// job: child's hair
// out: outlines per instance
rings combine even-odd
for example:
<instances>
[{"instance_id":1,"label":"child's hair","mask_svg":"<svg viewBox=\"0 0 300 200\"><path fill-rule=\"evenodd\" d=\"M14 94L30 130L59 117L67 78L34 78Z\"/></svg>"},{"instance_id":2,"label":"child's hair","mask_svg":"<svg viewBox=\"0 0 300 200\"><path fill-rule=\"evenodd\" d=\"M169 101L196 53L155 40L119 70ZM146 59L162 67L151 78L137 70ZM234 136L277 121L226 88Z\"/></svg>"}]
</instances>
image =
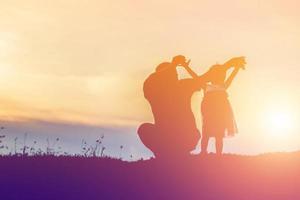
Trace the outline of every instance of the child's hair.
<instances>
[{"instance_id":1,"label":"child's hair","mask_svg":"<svg viewBox=\"0 0 300 200\"><path fill-rule=\"evenodd\" d=\"M212 83L221 84L223 84L225 82L226 76L226 70L223 65L219 65L217 64L215 65L214 65L209 69L208 74L208 81Z\"/></svg>"}]
</instances>

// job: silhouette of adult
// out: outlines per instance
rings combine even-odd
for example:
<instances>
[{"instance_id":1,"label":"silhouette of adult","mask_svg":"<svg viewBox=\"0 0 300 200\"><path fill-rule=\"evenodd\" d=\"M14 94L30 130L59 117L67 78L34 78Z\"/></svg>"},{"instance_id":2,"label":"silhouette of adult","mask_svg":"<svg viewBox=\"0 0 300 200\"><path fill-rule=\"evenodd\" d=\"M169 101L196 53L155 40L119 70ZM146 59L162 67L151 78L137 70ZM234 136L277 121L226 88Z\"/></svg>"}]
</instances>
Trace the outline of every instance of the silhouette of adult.
<instances>
[{"instance_id":1,"label":"silhouette of adult","mask_svg":"<svg viewBox=\"0 0 300 200\"><path fill-rule=\"evenodd\" d=\"M194 79L186 79L178 80L178 76L176 68L178 66L184 66L188 64L184 56L180 55L173 58L172 62L165 62L158 65L155 72L153 73L145 80L143 89L145 98L147 99L151 107L154 119L154 124L148 123L142 124L138 129L138 134L142 142L153 152L156 157L175 156L183 156L188 155L190 151L194 148L200 138L200 134L196 126L195 118L191 109L191 98L193 93L197 90L199 90L204 83L201 77Z\"/></svg>"}]
</instances>

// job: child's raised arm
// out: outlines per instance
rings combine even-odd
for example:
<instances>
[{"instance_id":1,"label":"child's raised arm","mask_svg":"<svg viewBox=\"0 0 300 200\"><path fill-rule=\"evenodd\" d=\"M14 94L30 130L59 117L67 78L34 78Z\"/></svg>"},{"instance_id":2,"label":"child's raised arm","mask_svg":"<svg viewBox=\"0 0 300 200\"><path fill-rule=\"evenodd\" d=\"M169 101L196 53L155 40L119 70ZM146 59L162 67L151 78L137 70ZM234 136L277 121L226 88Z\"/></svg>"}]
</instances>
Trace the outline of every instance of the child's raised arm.
<instances>
[{"instance_id":1,"label":"child's raised arm","mask_svg":"<svg viewBox=\"0 0 300 200\"><path fill-rule=\"evenodd\" d=\"M226 89L230 86L233 80L236 76L240 68L238 67L236 67L232 72L225 82L224 86L225 86Z\"/></svg>"},{"instance_id":2,"label":"child's raised arm","mask_svg":"<svg viewBox=\"0 0 300 200\"><path fill-rule=\"evenodd\" d=\"M233 80L236 76L238 72L240 69L240 68L244 69L244 65L246 64L245 58L243 57L236 57L238 58L234 58L230 60L226 63L223 65L228 69L233 66L235 67L231 74L230 75L225 82L225 84L224 84L226 89L230 86Z\"/></svg>"},{"instance_id":3,"label":"child's raised arm","mask_svg":"<svg viewBox=\"0 0 300 200\"><path fill-rule=\"evenodd\" d=\"M224 66L226 69L227 70L232 67L235 66L241 66L243 69L243 65L246 64L245 57L243 56L239 57L236 57L232 58L223 64L223 68Z\"/></svg>"}]
</instances>

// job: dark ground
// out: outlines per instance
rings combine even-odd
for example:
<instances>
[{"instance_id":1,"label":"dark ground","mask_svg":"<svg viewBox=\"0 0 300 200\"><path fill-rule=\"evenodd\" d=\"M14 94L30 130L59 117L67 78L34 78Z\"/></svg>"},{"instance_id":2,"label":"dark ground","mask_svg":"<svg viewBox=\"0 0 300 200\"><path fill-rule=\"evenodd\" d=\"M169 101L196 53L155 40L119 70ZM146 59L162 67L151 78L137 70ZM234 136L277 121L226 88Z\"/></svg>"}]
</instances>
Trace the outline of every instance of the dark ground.
<instances>
[{"instance_id":1,"label":"dark ground","mask_svg":"<svg viewBox=\"0 0 300 200\"><path fill-rule=\"evenodd\" d=\"M7 200L16 199L45 200L43 199L60 200L83 199L81 200L102 199L106 200L113 199L162 199L166 200L173 199L203 199L208 200L212 199L245 200L296 200L300 199L300 152L296 153L281 153L256 156L233 156L227 155L220 157L212 155L204 157L196 156L183 160L163 161L155 160L141 161L129 163L118 160L95 158L65 157L53 157L49 156L35 157L0 157L0 199Z\"/></svg>"}]
</instances>

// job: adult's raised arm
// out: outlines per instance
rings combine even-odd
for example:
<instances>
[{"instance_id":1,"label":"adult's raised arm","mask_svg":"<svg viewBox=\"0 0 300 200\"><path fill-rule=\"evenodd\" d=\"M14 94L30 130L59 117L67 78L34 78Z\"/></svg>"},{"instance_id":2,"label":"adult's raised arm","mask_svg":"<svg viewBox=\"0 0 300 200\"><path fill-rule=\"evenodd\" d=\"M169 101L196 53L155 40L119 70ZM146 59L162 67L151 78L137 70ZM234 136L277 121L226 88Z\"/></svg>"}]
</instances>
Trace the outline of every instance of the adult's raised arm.
<instances>
[{"instance_id":1,"label":"adult's raised arm","mask_svg":"<svg viewBox=\"0 0 300 200\"><path fill-rule=\"evenodd\" d=\"M196 73L191 69L189 65L190 61L189 59L189 61L181 65L187 70L187 71L190 76L192 76L192 78L197 79L198 77L197 73Z\"/></svg>"}]
</instances>

